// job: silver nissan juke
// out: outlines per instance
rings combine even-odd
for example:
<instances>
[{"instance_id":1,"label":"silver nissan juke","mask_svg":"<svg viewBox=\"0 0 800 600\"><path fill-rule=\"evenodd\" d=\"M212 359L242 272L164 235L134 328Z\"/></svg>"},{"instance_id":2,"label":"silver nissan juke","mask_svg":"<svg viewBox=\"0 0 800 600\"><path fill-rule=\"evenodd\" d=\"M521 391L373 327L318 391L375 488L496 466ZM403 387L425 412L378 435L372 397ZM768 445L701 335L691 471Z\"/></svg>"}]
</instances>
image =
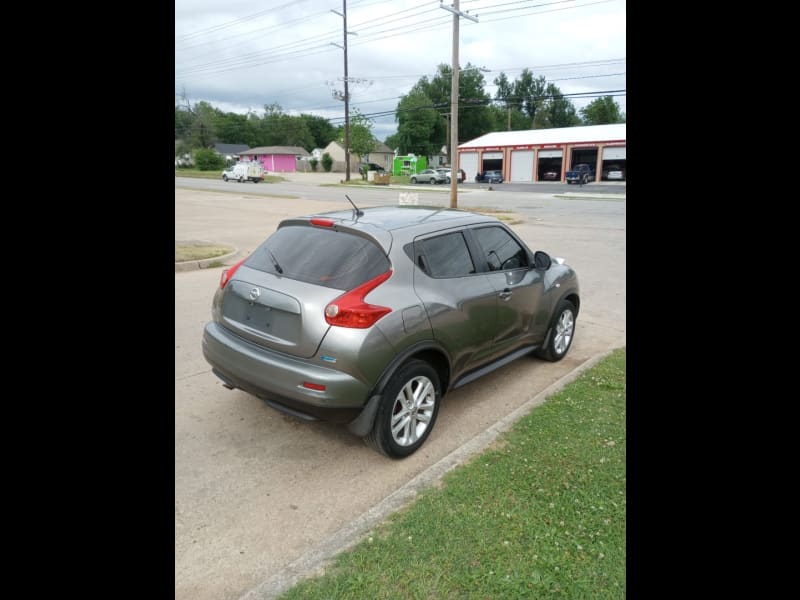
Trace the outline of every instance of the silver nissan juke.
<instances>
[{"instance_id":1,"label":"silver nissan juke","mask_svg":"<svg viewBox=\"0 0 800 600\"><path fill-rule=\"evenodd\" d=\"M433 431L442 395L527 354L556 362L566 355L573 340L580 303L577 275L562 259L553 259L543 251L532 252L508 226L493 217L461 210L418 206L397 206L354 209L288 219L251 255L224 271L212 304L212 320L204 328L202 344L204 356L225 387L250 392L276 409L306 420L322 419L348 425L348 429L391 458L402 458L415 452Z\"/></svg>"}]
</instances>

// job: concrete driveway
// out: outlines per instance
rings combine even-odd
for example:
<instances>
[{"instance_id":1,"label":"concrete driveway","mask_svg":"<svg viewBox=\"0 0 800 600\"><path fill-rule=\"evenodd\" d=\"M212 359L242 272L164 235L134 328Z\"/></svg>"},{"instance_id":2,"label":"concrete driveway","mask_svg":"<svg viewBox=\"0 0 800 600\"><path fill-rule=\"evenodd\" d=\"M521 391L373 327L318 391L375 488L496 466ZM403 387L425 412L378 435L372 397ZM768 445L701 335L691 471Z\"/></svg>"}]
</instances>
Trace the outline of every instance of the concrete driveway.
<instances>
[{"instance_id":1,"label":"concrete driveway","mask_svg":"<svg viewBox=\"0 0 800 600\"><path fill-rule=\"evenodd\" d=\"M574 342L568 357L557 364L524 358L445 397L434 432L421 450L402 462L375 453L341 427L323 423L304 423L280 414L248 394L223 388L203 358L200 343L221 268L175 273L175 600L233 599L270 596L293 563L321 549L343 529L408 482L507 415L554 382L600 352L625 343L625 228L624 203L563 200L544 195L506 193L515 212L523 222L512 226L532 247L567 257L581 278L582 304ZM201 239L234 244L247 255L286 217L343 208L329 201L314 200L314 187L297 187L298 200L175 189L176 239ZM472 197L473 202L486 203L494 197ZM392 202L393 193L387 190L386 203ZM358 203L357 191L346 192ZM440 195L439 201L445 206L449 198Z\"/></svg>"}]
</instances>

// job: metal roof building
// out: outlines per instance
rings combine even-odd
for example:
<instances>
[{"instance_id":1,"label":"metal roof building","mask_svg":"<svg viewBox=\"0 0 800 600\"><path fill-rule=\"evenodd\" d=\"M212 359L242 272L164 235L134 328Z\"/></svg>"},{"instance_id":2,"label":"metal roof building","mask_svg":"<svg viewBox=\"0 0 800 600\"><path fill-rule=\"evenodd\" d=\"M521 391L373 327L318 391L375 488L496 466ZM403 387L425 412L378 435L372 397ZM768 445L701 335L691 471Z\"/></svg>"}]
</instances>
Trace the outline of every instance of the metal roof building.
<instances>
[{"instance_id":1,"label":"metal roof building","mask_svg":"<svg viewBox=\"0 0 800 600\"><path fill-rule=\"evenodd\" d=\"M619 167L625 174L626 154L626 123L563 128L492 132L458 146L458 165L467 173L467 180L472 180L479 171L500 170L506 182L532 182L550 179L564 182L566 170L579 163L588 163L594 170L597 181L603 180L610 166Z\"/></svg>"}]
</instances>

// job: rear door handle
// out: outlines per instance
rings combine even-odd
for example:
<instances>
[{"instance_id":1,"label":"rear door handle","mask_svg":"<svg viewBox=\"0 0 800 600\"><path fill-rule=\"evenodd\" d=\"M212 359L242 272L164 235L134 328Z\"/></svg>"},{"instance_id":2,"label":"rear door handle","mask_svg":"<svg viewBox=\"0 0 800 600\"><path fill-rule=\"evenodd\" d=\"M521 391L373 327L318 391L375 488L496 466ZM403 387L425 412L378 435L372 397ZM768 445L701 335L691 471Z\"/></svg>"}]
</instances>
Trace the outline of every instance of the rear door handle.
<instances>
[{"instance_id":1,"label":"rear door handle","mask_svg":"<svg viewBox=\"0 0 800 600\"><path fill-rule=\"evenodd\" d=\"M507 288L498 294L500 298L507 301L511 298L513 292L509 289Z\"/></svg>"}]
</instances>

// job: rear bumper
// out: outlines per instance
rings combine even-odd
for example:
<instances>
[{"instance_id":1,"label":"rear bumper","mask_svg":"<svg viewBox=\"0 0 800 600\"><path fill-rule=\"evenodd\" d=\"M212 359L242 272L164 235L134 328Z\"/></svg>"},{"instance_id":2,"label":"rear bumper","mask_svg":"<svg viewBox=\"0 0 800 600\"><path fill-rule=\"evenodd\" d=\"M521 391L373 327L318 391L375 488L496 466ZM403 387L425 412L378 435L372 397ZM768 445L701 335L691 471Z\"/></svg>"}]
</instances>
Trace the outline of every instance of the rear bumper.
<instances>
[{"instance_id":1,"label":"rear bumper","mask_svg":"<svg viewBox=\"0 0 800 600\"><path fill-rule=\"evenodd\" d=\"M313 359L301 359L292 357L260 347L233 334L217 323L211 322L205 326L202 343L203 354L217 376L230 386L238 388L266 400L277 409L288 408L288 412L334 422L349 422L358 414L366 403L370 391L365 383L346 373L312 363ZM326 386L324 392L303 387L304 381Z\"/></svg>"}]
</instances>

